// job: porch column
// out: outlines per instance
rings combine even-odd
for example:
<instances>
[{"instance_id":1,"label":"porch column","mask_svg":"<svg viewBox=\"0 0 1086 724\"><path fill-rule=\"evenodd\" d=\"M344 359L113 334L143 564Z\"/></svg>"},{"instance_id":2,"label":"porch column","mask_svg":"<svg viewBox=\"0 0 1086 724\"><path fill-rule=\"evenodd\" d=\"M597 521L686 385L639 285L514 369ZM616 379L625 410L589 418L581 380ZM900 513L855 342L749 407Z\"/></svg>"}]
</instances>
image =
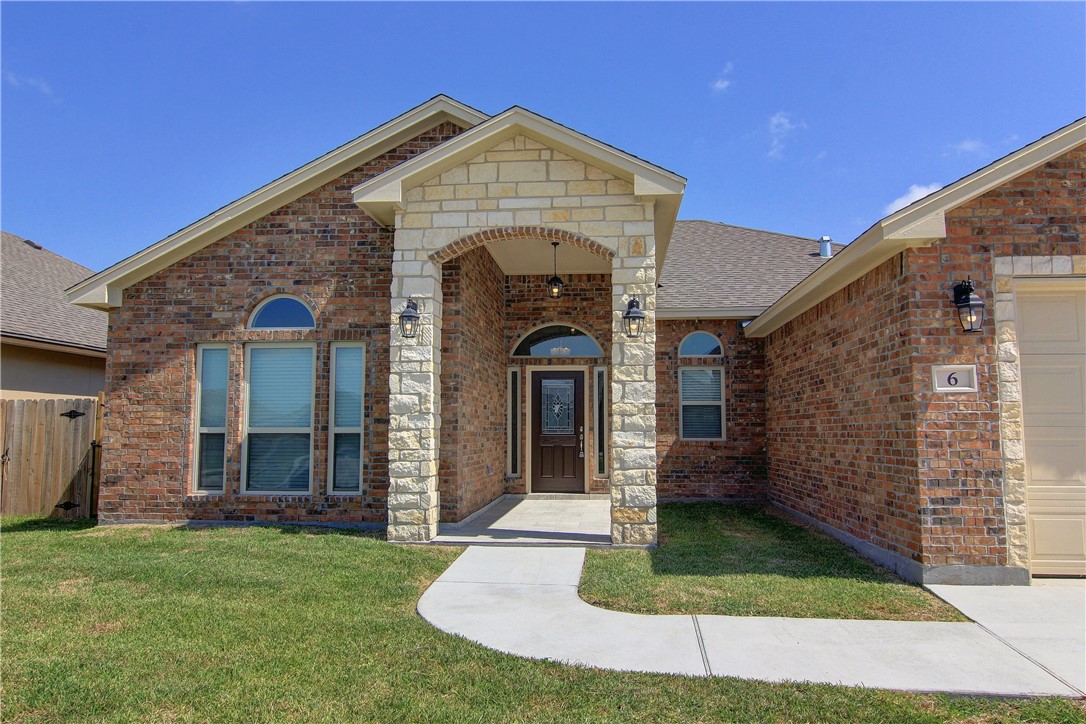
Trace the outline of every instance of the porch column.
<instances>
[{"instance_id":1,"label":"porch column","mask_svg":"<svg viewBox=\"0 0 1086 724\"><path fill-rule=\"evenodd\" d=\"M439 510L438 487L438 459L440 416L441 273L440 266L430 261L422 249L402 249L397 230L397 245L392 264L389 426L389 479L387 536L389 541L406 542L431 540L437 533ZM418 302L420 317L417 336L410 339L402 337L398 316L410 298Z\"/></svg>"},{"instance_id":2,"label":"porch column","mask_svg":"<svg viewBox=\"0 0 1086 724\"><path fill-rule=\"evenodd\" d=\"M611 417L612 421L611 524L612 543L619 545L652 545L657 542L656 469L655 300L656 276L654 236L645 235L621 239L612 270L613 320ZM622 316L632 295L638 295L646 317L643 332L639 338L631 339L625 335Z\"/></svg>"}]
</instances>

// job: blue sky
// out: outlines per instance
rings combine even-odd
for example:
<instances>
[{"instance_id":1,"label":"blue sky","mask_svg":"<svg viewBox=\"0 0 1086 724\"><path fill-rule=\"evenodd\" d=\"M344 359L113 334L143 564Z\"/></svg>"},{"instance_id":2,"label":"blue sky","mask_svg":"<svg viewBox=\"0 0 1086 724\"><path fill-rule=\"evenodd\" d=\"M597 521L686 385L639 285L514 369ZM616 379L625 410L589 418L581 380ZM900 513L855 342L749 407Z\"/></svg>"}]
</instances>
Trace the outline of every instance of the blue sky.
<instances>
[{"instance_id":1,"label":"blue sky","mask_svg":"<svg viewBox=\"0 0 1086 724\"><path fill-rule=\"evenodd\" d=\"M643 3L561 4L447 3L2 3L2 226L98 271L441 92L490 114L518 104L688 177L681 215L808 236L830 235L843 242L853 239L910 191L946 184L1086 114L1086 4L1080 3Z\"/></svg>"}]
</instances>

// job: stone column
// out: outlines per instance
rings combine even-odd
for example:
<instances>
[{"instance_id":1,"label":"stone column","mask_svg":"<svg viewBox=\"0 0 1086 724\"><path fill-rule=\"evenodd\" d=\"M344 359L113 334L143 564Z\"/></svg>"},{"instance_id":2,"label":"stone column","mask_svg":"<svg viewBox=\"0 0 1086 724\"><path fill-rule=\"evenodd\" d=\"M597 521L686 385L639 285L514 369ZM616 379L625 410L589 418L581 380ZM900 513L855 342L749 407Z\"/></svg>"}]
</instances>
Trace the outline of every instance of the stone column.
<instances>
[{"instance_id":1,"label":"stone column","mask_svg":"<svg viewBox=\"0 0 1086 724\"><path fill-rule=\"evenodd\" d=\"M390 362L389 445L388 540L396 542L429 541L437 534L439 510L438 485L438 465L440 406L441 267L430 261L424 250L402 250L398 243L393 259L392 305ZM420 327L416 338L407 339L400 333L399 316L410 297L419 304Z\"/></svg>"},{"instance_id":2,"label":"stone column","mask_svg":"<svg viewBox=\"0 0 1086 724\"><path fill-rule=\"evenodd\" d=\"M653 545L657 542L656 469L655 300L656 278L654 237L650 233L645 236L633 236L621 240L612 268L613 323L611 410L612 414L611 529L613 543L617 545ZM638 296L646 316L643 334L634 340L625 336L622 316L632 295Z\"/></svg>"}]
</instances>

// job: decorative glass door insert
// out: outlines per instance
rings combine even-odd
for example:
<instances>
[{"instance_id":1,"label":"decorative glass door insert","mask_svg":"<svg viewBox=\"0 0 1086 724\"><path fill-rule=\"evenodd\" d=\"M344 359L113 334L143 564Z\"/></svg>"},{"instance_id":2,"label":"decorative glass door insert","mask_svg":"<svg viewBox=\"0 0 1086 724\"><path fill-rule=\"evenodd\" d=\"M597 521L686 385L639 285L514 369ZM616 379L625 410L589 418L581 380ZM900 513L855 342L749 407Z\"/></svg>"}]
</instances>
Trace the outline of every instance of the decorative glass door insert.
<instances>
[{"instance_id":1,"label":"decorative glass door insert","mask_svg":"<svg viewBox=\"0 0 1086 724\"><path fill-rule=\"evenodd\" d=\"M549 380L542 380L541 433L545 435L574 435L574 381L570 379L563 379Z\"/></svg>"}]
</instances>

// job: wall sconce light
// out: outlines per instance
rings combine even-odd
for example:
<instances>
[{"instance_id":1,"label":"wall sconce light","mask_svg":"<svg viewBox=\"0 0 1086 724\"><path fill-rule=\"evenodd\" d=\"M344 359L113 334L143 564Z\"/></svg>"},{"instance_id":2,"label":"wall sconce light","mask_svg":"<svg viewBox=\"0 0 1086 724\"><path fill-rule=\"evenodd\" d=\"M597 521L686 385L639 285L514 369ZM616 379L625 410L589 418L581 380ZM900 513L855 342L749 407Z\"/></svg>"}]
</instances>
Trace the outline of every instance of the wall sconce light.
<instances>
[{"instance_id":1,"label":"wall sconce light","mask_svg":"<svg viewBox=\"0 0 1086 724\"><path fill-rule=\"evenodd\" d=\"M627 309L623 315L623 322L626 336L630 338L637 338L641 336L642 331L645 319L645 314L640 308L639 298L635 296L628 301Z\"/></svg>"},{"instance_id":2,"label":"wall sconce light","mask_svg":"<svg viewBox=\"0 0 1086 724\"><path fill-rule=\"evenodd\" d=\"M548 297L552 299L557 299L561 297L562 291L564 284L563 280L557 275L557 264L556 255L559 242L551 242L553 248L554 260L554 275L548 281Z\"/></svg>"},{"instance_id":3,"label":"wall sconce light","mask_svg":"<svg viewBox=\"0 0 1086 724\"><path fill-rule=\"evenodd\" d=\"M985 306L983 301L975 291L975 286L970 277L965 282L958 282L954 287L953 296L959 319L964 332L969 333L977 333L982 331Z\"/></svg>"},{"instance_id":4,"label":"wall sconce light","mask_svg":"<svg viewBox=\"0 0 1086 724\"><path fill-rule=\"evenodd\" d=\"M417 334L420 317L418 310L418 304L413 299L409 299L406 304L404 310L400 313L399 318L401 333L404 338L415 338Z\"/></svg>"}]
</instances>

